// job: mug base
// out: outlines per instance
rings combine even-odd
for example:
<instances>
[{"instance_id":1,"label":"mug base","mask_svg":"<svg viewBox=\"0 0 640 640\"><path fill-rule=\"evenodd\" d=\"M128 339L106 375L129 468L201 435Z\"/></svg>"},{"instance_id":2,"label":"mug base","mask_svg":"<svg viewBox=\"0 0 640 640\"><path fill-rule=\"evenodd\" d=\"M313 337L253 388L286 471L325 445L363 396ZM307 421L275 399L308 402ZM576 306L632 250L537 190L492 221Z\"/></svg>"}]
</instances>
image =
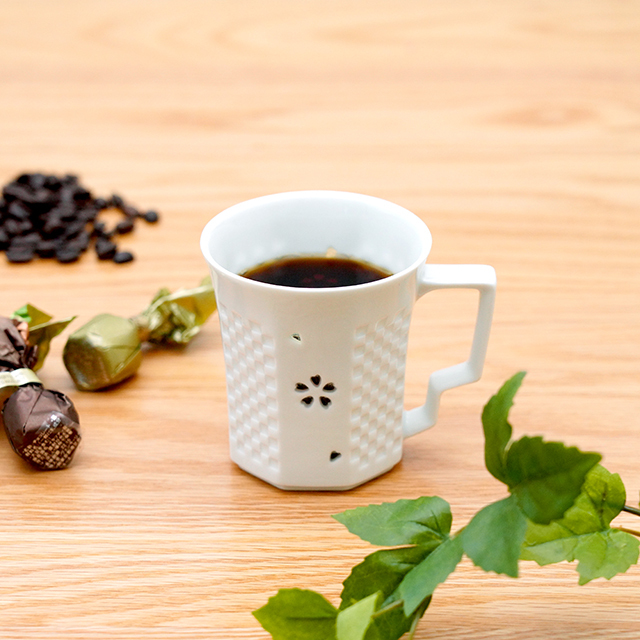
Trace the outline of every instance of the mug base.
<instances>
[{"instance_id":1,"label":"mug base","mask_svg":"<svg viewBox=\"0 0 640 640\"><path fill-rule=\"evenodd\" d=\"M385 468L376 470L375 474L362 478L355 482L347 484L325 485L315 485L311 484L307 485L282 483L274 480L270 480L257 474L237 463L238 467L247 473L278 489L285 491L296 492L304 491L309 492L337 492L348 491L381 477L390 471L398 464L399 460L394 462Z\"/></svg>"}]
</instances>

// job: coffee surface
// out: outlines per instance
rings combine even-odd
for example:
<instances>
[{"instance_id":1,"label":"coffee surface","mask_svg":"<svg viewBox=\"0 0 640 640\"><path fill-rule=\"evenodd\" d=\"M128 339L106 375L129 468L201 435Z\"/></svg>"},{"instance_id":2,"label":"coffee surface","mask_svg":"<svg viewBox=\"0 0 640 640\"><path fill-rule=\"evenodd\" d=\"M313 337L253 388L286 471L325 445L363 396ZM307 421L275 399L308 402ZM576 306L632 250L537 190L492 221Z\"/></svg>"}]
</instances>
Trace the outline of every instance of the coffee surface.
<instances>
[{"instance_id":1,"label":"coffee surface","mask_svg":"<svg viewBox=\"0 0 640 640\"><path fill-rule=\"evenodd\" d=\"M344 257L309 256L295 257L285 257L261 264L241 274L245 277L257 281L275 285L304 288L325 288L349 286L368 283L388 277L391 273L381 268L366 262Z\"/></svg>"}]
</instances>

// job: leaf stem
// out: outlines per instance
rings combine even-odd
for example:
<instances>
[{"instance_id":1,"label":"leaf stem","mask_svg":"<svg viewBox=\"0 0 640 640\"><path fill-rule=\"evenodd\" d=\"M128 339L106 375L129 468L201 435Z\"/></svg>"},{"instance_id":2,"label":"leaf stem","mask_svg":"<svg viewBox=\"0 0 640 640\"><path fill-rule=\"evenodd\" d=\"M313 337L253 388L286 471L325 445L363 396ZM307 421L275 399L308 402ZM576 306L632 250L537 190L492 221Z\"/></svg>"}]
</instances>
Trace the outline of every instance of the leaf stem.
<instances>
[{"instance_id":1,"label":"leaf stem","mask_svg":"<svg viewBox=\"0 0 640 640\"><path fill-rule=\"evenodd\" d=\"M411 626L408 633L408 640L413 640L418 624L421 619L422 616L420 615L416 612L414 615Z\"/></svg>"},{"instance_id":2,"label":"leaf stem","mask_svg":"<svg viewBox=\"0 0 640 640\"><path fill-rule=\"evenodd\" d=\"M623 527L612 527L610 528L615 529L635 536L640 538L640 532L632 529L630 529Z\"/></svg>"},{"instance_id":3,"label":"leaf stem","mask_svg":"<svg viewBox=\"0 0 640 640\"><path fill-rule=\"evenodd\" d=\"M418 625L420 621L424 615L431 602L433 596L430 595L422 602L416 610L413 615L413 619L409 631L408 640L413 640Z\"/></svg>"},{"instance_id":4,"label":"leaf stem","mask_svg":"<svg viewBox=\"0 0 640 640\"><path fill-rule=\"evenodd\" d=\"M622 511L633 514L637 516L640 516L640 509L626 505L622 507Z\"/></svg>"},{"instance_id":5,"label":"leaf stem","mask_svg":"<svg viewBox=\"0 0 640 640\"><path fill-rule=\"evenodd\" d=\"M404 605L403 600L397 600L375 612L371 615L372 619L381 615Z\"/></svg>"}]
</instances>

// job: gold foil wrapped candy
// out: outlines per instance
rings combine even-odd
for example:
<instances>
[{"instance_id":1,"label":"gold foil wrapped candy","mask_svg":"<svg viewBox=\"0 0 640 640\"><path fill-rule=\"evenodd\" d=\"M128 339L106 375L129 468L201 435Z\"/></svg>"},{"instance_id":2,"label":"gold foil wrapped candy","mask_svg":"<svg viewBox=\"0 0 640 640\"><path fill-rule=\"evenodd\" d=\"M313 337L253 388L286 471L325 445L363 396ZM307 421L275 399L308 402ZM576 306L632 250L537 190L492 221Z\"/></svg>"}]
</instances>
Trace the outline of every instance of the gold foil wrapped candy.
<instances>
[{"instance_id":1,"label":"gold foil wrapped candy","mask_svg":"<svg viewBox=\"0 0 640 640\"><path fill-rule=\"evenodd\" d=\"M63 361L76 386L81 390L94 391L114 385L134 375L142 363L142 346L144 342L167 347L185 345L199 332L201 326L216 309L215 295L209 277L199 287L172 293L167 289L161 289L154 297L148 308L134 318L125 318L109 314L99 314L68 337L63 354Z\"/></svg>"}]
</instances>

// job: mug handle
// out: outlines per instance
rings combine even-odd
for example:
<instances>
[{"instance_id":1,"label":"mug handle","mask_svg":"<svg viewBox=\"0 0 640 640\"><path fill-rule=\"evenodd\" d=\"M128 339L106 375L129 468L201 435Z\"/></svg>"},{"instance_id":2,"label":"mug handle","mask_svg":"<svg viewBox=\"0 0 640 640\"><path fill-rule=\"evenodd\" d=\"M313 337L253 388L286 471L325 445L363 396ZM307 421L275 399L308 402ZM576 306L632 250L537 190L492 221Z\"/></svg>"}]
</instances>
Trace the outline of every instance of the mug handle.
<instances>
[{"instance_id":1,"label":"mug handle","mask_svg":"<svg viewBox=\"0 0 640 640\"><path fill-rule=\"evenodd\" d=\"M470 355L466 361L434 372L430 375L426 400L423 405L405 412L403 420L403 437L409 437L432 427L436 422L441 395L444 391L476 381L481 377L486 354L494 307L496 288L496 274L493 267L486 265L425 265L418 272L417 292L416 299L433 290L454 288L475 289L479 291L479 303Z\"/></svg>"}]
</instances>

